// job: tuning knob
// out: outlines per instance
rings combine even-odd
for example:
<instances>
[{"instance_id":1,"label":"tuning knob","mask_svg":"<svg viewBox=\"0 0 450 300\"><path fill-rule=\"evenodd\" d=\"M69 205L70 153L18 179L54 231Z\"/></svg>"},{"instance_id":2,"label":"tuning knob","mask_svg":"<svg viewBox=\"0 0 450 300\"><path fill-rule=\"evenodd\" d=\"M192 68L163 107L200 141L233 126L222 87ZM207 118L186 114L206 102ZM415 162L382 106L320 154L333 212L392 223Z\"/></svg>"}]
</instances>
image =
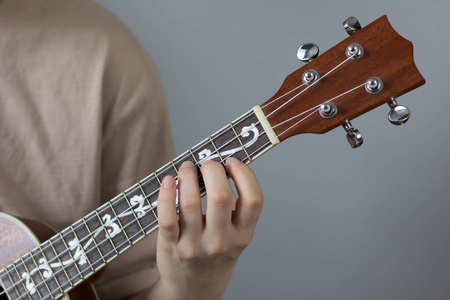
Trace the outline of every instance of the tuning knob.
<instances>
[{"instance_id":1,"label":"tuning knob","mask_svg":"<svg viewBox=\"0 0 450 300\"><path fill-rule=\"evenodd\" d=\"M406 106L400 105L399 105L394 97L392 97L388 104L391 109L389 113L388 114L388 119L392 124L397 125L401 125L405 123L409 120L410 116L410 111Z\"/></svg>"},{"instance_id":2,"label":"tuning knob","mask_svg":"<svg viewBox=\"0 0 450 300\"><path fill-rule=\"evenodd\" d=\"M313 43L305 43L300 46L298 50L297 55L298 59L303 62L308 62L312 60L318 56L319 54L319 49L317 45Z\"/></svg>"},{"instance_id":3,"label":"tuning knob","mask_svg":"<svg viewBox=\"0 0 450 300\"><path fill-rule=\"evenodd\" d=\"M356 148L360 147L363 143L363 138L359 131L359 130L353 128L353 127L349 120L345 120L345 122L347 123L343 124L343 127L347 133L347 139L349 143L352 148Z\"/></svg>"},{"instance_id":4,"label":"tuning knob","mask_svg":"<svg viewBox=\"0 0 450 300\"><path fill-rule=\"evenodd\" d=\"M358 31L359 30L363 29L362 28L357 18L353 17L350 17L343 22L344 28L349 35L351 35Z\"/></svg>"}]
</instances>

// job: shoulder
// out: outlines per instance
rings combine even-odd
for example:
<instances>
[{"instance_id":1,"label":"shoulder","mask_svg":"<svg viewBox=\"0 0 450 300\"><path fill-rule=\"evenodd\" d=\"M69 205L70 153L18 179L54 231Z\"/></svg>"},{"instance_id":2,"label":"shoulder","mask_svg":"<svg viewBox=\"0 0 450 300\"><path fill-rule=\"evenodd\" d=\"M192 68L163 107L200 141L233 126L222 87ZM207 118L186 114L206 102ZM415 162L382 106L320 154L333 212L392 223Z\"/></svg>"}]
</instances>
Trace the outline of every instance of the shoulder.
<instances>
[{"instance_id":1,"label":"shoulder","mask_svg":"<svg viewBox=\"0 0 450 300\"><path fill-rule=\"evenodd\" d=\"M93 50L100 45L109 47L110 49L118 46L123 47L136 48L138 42L124 23L115 15L104 7L92 0L4 0L0 5L0 22L2 33L9 35L19 34L26 40L30 40L34 39L49 44L59 43L72 48L90 48Z\"/></svg>"}]
</instances>

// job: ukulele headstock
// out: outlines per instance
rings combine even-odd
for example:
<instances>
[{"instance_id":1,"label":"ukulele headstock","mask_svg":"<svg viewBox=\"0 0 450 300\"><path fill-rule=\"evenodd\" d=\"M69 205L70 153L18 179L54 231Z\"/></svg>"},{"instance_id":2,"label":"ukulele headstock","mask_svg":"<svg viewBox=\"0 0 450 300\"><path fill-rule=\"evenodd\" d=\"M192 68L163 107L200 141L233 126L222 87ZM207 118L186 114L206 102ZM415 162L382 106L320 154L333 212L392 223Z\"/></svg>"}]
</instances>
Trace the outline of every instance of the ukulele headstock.
<instances>
[{"instance_id":1,"label":"ukulele headstock","mask_svg":"<svg viewBox=\"0 0 450 300\"><path fill-rule=\"evenodd\" d=\"M344 27L350 35L349 37L288 76L276 94L261 106L262 109L280 141L301 133L324 133L338 126L343 125L347 132L348 141L357 143L351 147L357 147L358 131L353 129L349 121L383 104L387 103L391 106L390 121L396 125L403 124L409 118L409 110L405 107L399 106L394 99L426 83L415 65L413 57L413 47L412 43L399 35L391 26L385 15L360 30L356 19L349 18ZM314 46L307 46L299 56L310 50L308 55L317 56Z\"/></svg>"}]
</instances>

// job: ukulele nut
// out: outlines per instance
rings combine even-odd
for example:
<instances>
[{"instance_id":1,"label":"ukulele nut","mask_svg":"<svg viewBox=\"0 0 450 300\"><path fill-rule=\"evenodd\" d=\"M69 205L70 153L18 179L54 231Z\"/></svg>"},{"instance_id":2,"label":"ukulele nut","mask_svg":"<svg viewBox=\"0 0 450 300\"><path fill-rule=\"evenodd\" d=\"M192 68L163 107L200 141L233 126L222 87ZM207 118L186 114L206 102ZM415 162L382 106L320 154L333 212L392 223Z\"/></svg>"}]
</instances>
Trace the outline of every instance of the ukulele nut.
<instances>
[{"instance_id":1,"label":"ukulele nut","mask_svg":"<svg viewBox=\"0 0 450 300\"><path fill-rule=\"evenodd\" d=\"M338 110L336 104L332 102L325 102L320 105L319 112L320 116L326 119L329 119L334 117L335 116L336 116Z\"/></svg>"},{"instance_id":2,"label":"ukulele nut","mask_svg":"<svg viewBox=\"0 0 450 300\"><path fill-rule=\"evenodd\" d=\"M371 77L373 78L369 78L366 83L365 86L366 91L370 94L376 94L380 93L383 89L384 85L382 80L380 78L376 77Z\"/></svg>"},{"instance_id":3,"label":"ukulele nut","mask_svg":"<svg viewBox=\"0 0 450 300\"><path fill-rule=\"evenodd\" d=\"M346 56L351 59L353 60L357 60L361 58L362 57L364 53L364 49L361 45L356 43L351 43L346 49Z\"/></svg>"},{"instance_id":4,"label":"ukulele nut","mask_svg":"<svg viewBox=\"0 0 450 300\"><path fill-rule=\"evenodd\" d=\"M303 83L309 86L313 86L315 85L319 82L320 78L320 74L315 70L309 70L305 71L302 77L302 79Z\"/></svg>"}]
</instances>

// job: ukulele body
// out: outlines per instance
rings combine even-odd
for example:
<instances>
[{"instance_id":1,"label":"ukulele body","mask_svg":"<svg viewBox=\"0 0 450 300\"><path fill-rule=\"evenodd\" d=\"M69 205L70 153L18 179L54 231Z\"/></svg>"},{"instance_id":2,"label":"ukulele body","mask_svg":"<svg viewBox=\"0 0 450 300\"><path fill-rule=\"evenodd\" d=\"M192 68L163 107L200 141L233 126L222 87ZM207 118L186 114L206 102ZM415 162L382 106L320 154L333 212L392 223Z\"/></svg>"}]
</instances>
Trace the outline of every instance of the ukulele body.
<instances>
[{"instance_id":1,"label":"ukulele body","mask_svg":"<svg viewBox=\"0 0 450 300\"><path fill-rule=\"evenodd\" d=\"M41 244L41 242L46 240L53 236L56 232L49 227L39 222L21 218L20 219L0 212L0 269L4 268L8 265L29 252L33 249ZM99 300L99 299L92 285L89 281L85 281L60 299L69 300ZM10 299L5 295L0 296L0 300L16 300L14 299ZM3 291L0 281L0 291Z\"/></svg>"}]
</instances>

